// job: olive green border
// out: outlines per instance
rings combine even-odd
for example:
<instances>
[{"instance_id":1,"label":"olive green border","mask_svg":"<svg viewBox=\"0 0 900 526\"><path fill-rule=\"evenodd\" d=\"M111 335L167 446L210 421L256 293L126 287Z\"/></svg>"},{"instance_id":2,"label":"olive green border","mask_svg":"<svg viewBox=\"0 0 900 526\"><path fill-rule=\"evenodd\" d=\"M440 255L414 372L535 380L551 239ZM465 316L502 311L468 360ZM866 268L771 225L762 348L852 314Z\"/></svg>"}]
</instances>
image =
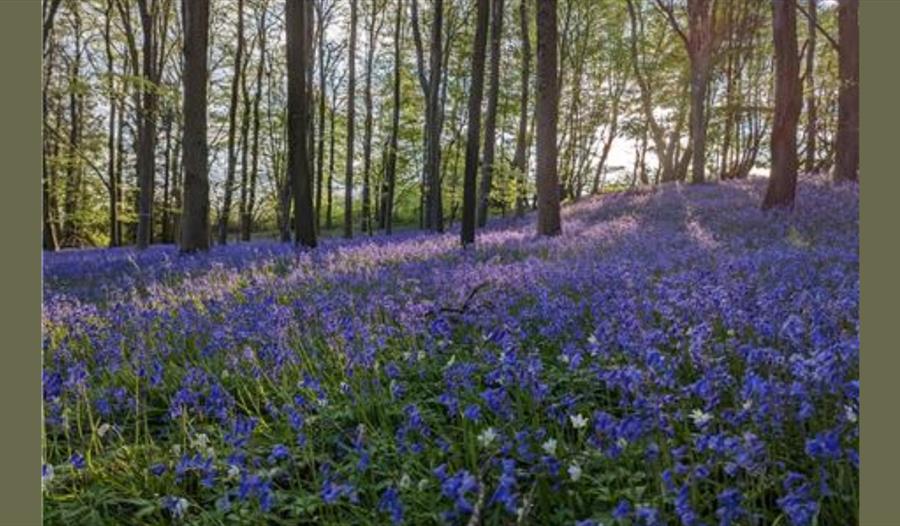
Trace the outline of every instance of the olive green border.
<instances>
[{"instance_id":1,"label":"olive green border","mask_svg":"<svg viewBox=\"0 0 900 526\"><path fill-rule=\"evenodd\" d=\"M861 417L860 524L867 526L900 525L900 495L898 479L900 472L900 422L898 418L900 355L897 351L897 300L900 296L898 237L897 203L900 198L900 179L897 175L900 154L898 97L900 93L900 0L861 0L859 17L860 30L861 182L860 242L861 312Z\"/></svg>"},{"instance_id":2,"label":"olive green border","mask_svg":"<svg viewBox=\"0 0 900 526\"><path fill-rule=\"evenodd\" d=\"M0 102L0 148L3 152L4 191L0 192L0 225L4 226L1 318L4 331L3 365L0 369L0 413L3 419L0 453L0 525L33 525L41 523L40 464L40 186L40 0L4 0L0 4L0 63L4 69ZM900 355L896 350L895 317L900 290L896 217L890 217L900 199L900 113L897 102L900 97L900 0L862 0L860 10L861 40L861 179L861 217L862 339L866 355L862 360L861 457L861 524L865 526L900 525L900 499L898 493L900 426L897 416L897 390Z\"/></svg>"},{"instance_id":3,"label":"olive green border","mask_svg":"<svg viewBox=\"0 0 900 526\"><path fill-rule=\"evenodd\" d=\"M41 127L41 0L1 0L0 5L0 67L3 71L0 92L0 169L3 175L3 189L0 193L0 222L3 232L3 270L0 274L0 318L3 327L2 364L0 368L0 441L0 525L36 525L41 523L41 449L40 434L41 402L40 311L41 293Z\"/></svg>"}]
</instances>

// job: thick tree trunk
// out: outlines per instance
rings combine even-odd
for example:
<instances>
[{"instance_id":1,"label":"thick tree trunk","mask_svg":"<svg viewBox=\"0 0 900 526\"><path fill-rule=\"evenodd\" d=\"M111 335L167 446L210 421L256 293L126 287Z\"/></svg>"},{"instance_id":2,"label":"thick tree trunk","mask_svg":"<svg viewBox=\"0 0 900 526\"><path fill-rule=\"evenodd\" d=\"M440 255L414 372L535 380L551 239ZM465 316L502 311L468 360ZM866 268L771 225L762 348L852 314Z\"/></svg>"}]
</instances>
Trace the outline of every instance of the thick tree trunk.
<instances>
[{"instance_id":1,"label":"thick tree trunk","mask_svg":"<svg viewBox=\"0 0 900 526\"><path fill-rule=\"evenodd\" d=\"M503 0L492 0L491 12L491 50L487 113L485 120L485 135L482 168L482 175L477 215L478 226L482 228L486 225L489 211L490 197L495 151L497 110L499 90L500 48L502 38L503 14Z\"/></svg>"},{"instance_id":2,"label":"thick tree trunk","mask_svg":"<svg viewBox=\"0 0 900 526\"><path fill-rule=\"evenodd\" d=\"M839 37L839 75L840 79L837 142L835 164L835 178L839 181L857 181L859 177L858 171L859 165L859 37L858 14L859 0L840 0L838 11Z\"/></svg>"},{"instance_id":3,"label":"thick tree trunk","mask_svg":"<svg viewBox=\"0 0 900 526\"><path fill-rule=\"evenodd\" d=\"M528 0L520 0L519 9L520 36L522 48L522 66L520 80L520 97L519 118L514 157L512 163L518 179L516 197L516 216L522 217L525 211L527 198L526 187L527 164L526 159L528 124L528 106L530 82L531 48L528 17Z\"/></svg>"},{"instance_id":4,"label":"thick tree trunk","mask_svg":"<svg viewBox=\"0 0 900 526\"><path fill-rule=\"evenodd\" d=\"M762 206L766 209L777 206L793 206L796 184L798 164L797 143L797 127L801 105L802 94L799 81L799 61L796 30L796 9L793 0L773 0L773 27L776 65L775 112L771 138L772 164L768 187Z\"/></svg>"},{"instance_id":5,"label":"thick tree trunk","mask_svg":"<svg viewBox=\"0 0 900 526\"><path fill-rule=\"evenodd\" d=\"M207 56L209 21L209 0L182 0L183 23L185 36L183 85L184 93L183 113L184 117L182 149L184 175L180 241L180 249L185 252L209 249L209 197L207 127Z\"/></svg>"},{"instance_id":6,"label":"thick tree trunk","mask_svg":"<svg viewBox=\"0 0 900 526\"><path fill-rule=\"evenodd\" d=\"M345 171L345 185L344 238L352 238L353 232L352 201L355 128L355 97L356 77L355 66L357 18L357 0L351 0L351 10L349 44L348 69L347 124L347 152Z\"/></svg>"},{"instance_id":7,"label":"thick tree trunk","mask_svg":"<svg viewBox=\"0 0 900 526\"><path fill-rule=\"evenodd\" d=\"M242 73L244 38L244 17L243 10L244 0L238 0L237 7L238 12L237 29L237 38L232 81L231 86L228 119L227 162L222 211L219 219L218 238L218 244L227 244L228 225L233 196L237 158L236 146L237 116L237 111L239 100L239 92Z\"/></svg>"},{"instance_id":8,"label":"thick tree trunk","mask_svg":"<svg viewBox=\"0 0 900 526\"><path fill-rule=\"evenodd\" d=\"M476 213L476 191L478 164L478 156L480 143L479 139L481 123L481 109L484 85L485 56L489 17L489 0L477 0L477 12L471 71L472 78L469 90L468 107L468 127L465 157L462 221L461 228L461 241L464 246L474 243L475 239Z\"/></svg>"},{"instance_id":9,"label":"thick tree trunk","mask_svg":"<svg viewBox=\"0 0 900 526\"><path fill-rule=\"evenodd\" d=\"M539 0L536 14L537 32L537 71L536 94L537 202L538 211L537 226L537 234L552 236L561 234L559 183L557 161L557 128L559 97L557 73L557 0Z\"/></svg>"},{"instance_id":10,"label":"thick tree trunk","mask_svg":"<svg viewBox=\"0 0 900 526\"><path fill-rule=\"evenodd\" d=\"M311 41L306 33L312 29L312 21L308 19L308 12L300 0L288 0L285 13L287 29L288 110L288 168L293 184L295 235L294 239L295 243L311 248L316 246L315 225L312 194L312 166L310 162L308 149L309 113L307 88L309 51L307 47Z\"/></svg>"}]
</instances>

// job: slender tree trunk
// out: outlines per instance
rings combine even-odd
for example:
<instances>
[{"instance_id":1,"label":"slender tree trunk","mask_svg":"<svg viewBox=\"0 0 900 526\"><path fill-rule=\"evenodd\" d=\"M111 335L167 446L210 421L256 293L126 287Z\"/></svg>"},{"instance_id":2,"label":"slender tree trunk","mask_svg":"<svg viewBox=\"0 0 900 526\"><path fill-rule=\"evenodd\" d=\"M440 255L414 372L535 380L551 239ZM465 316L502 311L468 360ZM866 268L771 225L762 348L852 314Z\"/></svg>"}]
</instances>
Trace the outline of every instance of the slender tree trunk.
<instances>
[{"instance_id":1,"label":"slender tree trunk","mask_svg":"<svg viewBox=\"0 0 900 526\"><path fill-rule=\"evenodd\" d=\"M432 21L430 53L430 61L426 115L427 143L426 171L428 178L427 184L428 194L426 211L427 213L426 224L436 232L441 233L444 229L440 165L441 149L441 119L440 90L442 75L442 62L443 0L435 0Z\"/></svg>"},{"instance_id":2,"label":"slender tree trunk","mask_svg":"<svg viewBox=\"0 0 900 526\"><path fill-rule=\"evenodd\" d=\"M816 168L817 110L815 96L815 61L817 28L816 30L817 16L817 0L808 0L807 12L808 16L806 67L805 75L807 98L806 96L807 117L806 140L805 172L812 173Z\"/></svg>"},{"instance_id":3,"label":"slender tree trunk","mask_svg":"<svg viewBox=\"0 0 900 526\"><path fill-rule=\"evenodd\" d=\"M82 161L79 156L81 137L82 96L76 88L80 80L80 63L82 50L81 33L81 16L76 4L73 5L74 56L71 61L70 70L69 119L70 129L69 129L64 209L64 218L62 238L64 246L72 246L78 244L78 226L75 221L75 216L78 210L79 196L82 184Z\"/></svg>"},{"instance_id":4,"label":"slender tree trunk","mask_svg":"<svg viewBox=\"0 0 900 526\"><path fill-rule=\"evenodd\" d=\"M288 169L293 182L295 237L295 243L311 248L316 246L315 225L312 194L312 166L309 159L309 126L307 82L308 78L309 54L307 47L310 42L307 33L312 30L312 21L308 19L308 12L300 0L288 0L285 13L287 29L288 110Z\"/></svg>"},{"instance_id":5,"label":"slender tree trunk","mask_svg":"<svg viewBox=\"0 0 900 526\"><path fill-rule=\"evenodd\" d=\"M160 82L156 65L159 49L159 43L157 37L157 20L160 14L160 6L157 0L138 0L143 37L142 48L142 80L145 84L143 91L143 100L140 113L141 123L138 132L139 139L137 167L138 189L138 211L137 246L141 249L148 247L152 241L153 220L152 213L154 186L158 96L156 88Z\"/></svg>"},{"instance_id":6,"label":"slender tree trunk","mask_svg":"<svg viewBox=\"0 0 900 526\"><path fill-rule=\"evenodd\" d=\"M491 11L491 50L487 113L485 119L485 135L483 155L481 184L477 214L478 226L482 228L486 226L489 210L495 149L497 109L499 92L500 48L502 37L503 9L503 0L492 0Z\"/></svg>"},{"instance_id":7,"label":"slender tree trunk","mask_svg":"<svg viewBox=\"0 0 900 526\"><path fill-rule=\"evenodd\" d=\"M161 239L163 243L169 242L170 194L171 168L172 146L172 125L173 115L171 111L167 111L165 115L163 124L165 141L164 152L164 167L163 190L163 207L161 217Z\"/></svg>"},{"instance_id":8,"label":"slender tree trunk","mask_svg":"<svg viewBox=\"0 0 900 526\"><path fill-rule=\"evenodd\" d=\"M333 184L335 152L335 123L336 119L335 110L335 106L336 102L333 97L330 112L329 152L329 166L326 189L326 229L329 230L333 229Z\"/></svg>"},{"instance_id":9,"label":"slender tree trunk","mask_svg":"<svg viewBox=\"0 0 900 526\"><path fill-rule=\"evenodd\" d=\"M115 90L115 65L111 39L111 21L113 9L113 0L108 0L105 12L105 18L104 37L109 78L107 83L109 111L107 148L108 152L107 172L109 197L109 247L115 247L118 243L118 189L115 170L116 164L116 144L115 139L117 116L117 110Z\"/></svg>"},{"instance_id":10,"label":"slender tree trunk","mask_svg":"<svg viewBox=\"0 0 900 526\"><path fill-rule=\"evenodd\" d=\"M357 0L351 0L350 34L349 39L348 74L347 119L347 152L345 172L345 199L344 222L344 237L349 239L353 236L352 207L353 172L355 129L355 98L356 76L355 68L357 17Z\"/></svg>"},{"instance_id":11,"label":"slender tree trunk","mask_svg":"<svg viewBox=\"0 0 900 526\"><path fill-rule=\"evenodd\" d=\"M766 209L776 206L793 206L798 166L797 143L797 125L800 111L802 94L799 81L799 60L796 33L796 9L793 0L773 0L773 26L776 70L775 113L771 139L772 164L768 187L762 206Z\"/></svg>"},{"instance_id":12,"label":"slender tree trunk","mask_svg":"<svg viewBox=\"0 0 900 526\"><path fill-rule=\"evenodd\" d=\"M245 219L247 216L249 192L249 163L248 159L250 144L250 125L252 114L252 106L247 83L247 66L245 65L241 77L241 96L243 107L241 122L240 142L241 160L240 192L239 199L239 239L244 240L244 231Z\"/></svg>"},{"instance_id":13,"label":"slender tree trunk","mask_svg":"<svg viewBox=\"0 0 900 526\"><path fill-rule=\"evenodd\" d=\"M259 148L260 114L260 106L262 95L262 83L265 66L266 52L266 12L264 8L261 13L258 29L260 58L256 73L256 79L255 96L253 106L253 120L251 166L248 201L241 227L243 241L250 241L253 227L253 218L256 200L256 189L259 172Z\"/></svg>"},{"instance_id":14,"label":"slender tree trunk","mask_svg":"<svg viewBox=\"0 0 900 526\"><path fill-rule=\"evenodd\" d=\"M232 202L237 160L236 144L237 116L237 110L239 99L240 84L242 73L244 38L244 17L243 10L244 0L238 0L237 7L238 12L237 29L237 37L233 76L231 86L228 120L227 163L222 211L219 219L218 244L227 244L228 225Z\"/></svg>"},{"instance_id":15,"label":"slender tree trunk","mask_svg":"<svg viewBox=\"0 0 900 526\"><path fill-rule=\"evenodd\" d=\"M857 181L859 177L858 171L859 167L859 37L858 14L859 0L840 0L838 11L839 39L839 75L840 79L837 142L835 162L835 178L839 181Z\"/></svg>"},{"instance_id":16,"label":"slender tree trunk","mask_svg":"<svg viewBox=\"0 0 900 526\"><path fill-rule=\"evenodd\" d=\"M185 252L209 249L209 197L207 129L207 58L209 19L209 0L182 0L182 7L185 43L184 48L184 71L183 78L184 100L183 113L184 117L182 149L184 174L180 241L180 249Z\"/></svg>"},{"instance_id":17,"label":"slender tree trunk","mask_svg":"<svg viewBox=\"0 0 900 526\"><path fill-rule=\"evenodd\" d=\"M372 110L372 79L374 55L378 32L378 19L377 5L373 2L369 7L370 18L368 29L368 43L366 53L366 63L364 97L365 114L364 119L363 160L363 180L360 231L372 235L371 218L371 197L370 192L372 136L373 119Z\"/></svg>"},{"instance_id":18,"label":"slender tree trunk","mask_svg":"<svg viewBox=\"0 0 900 526\"><path fill-rule=\"evenodd\" d=\"M316 233L320 233L322 210L322 198L324 167L325 116L326 102L326 97L325 93L326 85L325 37L324 6L317 2L318 24L317 43L318 47L319 79L318 110L318 142L316 152L317 157L316 168L315 213Z\"/></svg>"},{"instance_id":19,"label":"slender tree trunk","mask_svg":"<svg viewBox=\"0 0 900 526\"><path fill-rule=\"evenodd\" d=\"M537 198L538 214L537 231L539 235L553 236L561 233L559 183L557 161L557 130L559 95L559 87L557 75L557 0L539 0L536 14L537 32L537 72L536 95Z\"/></svg>"},{"instance_id":20,"label":"slender tree trunk","mask_svg":"<svg viewBox=\"0 0 900 526\"><path fill-rule=\"evenodd\" d=\"M43 249L51 251L59 250L59 243L56 226L54 222L56 211L54 205L55 159L51 159L53 153L55 140L51 142L50 135L45 129L43 140L42 173L42 207L43 229ZM51 83L56 45L51 39L49 46L46 45L48 35L45 32L44 39L47 55L44 66L44 75L42 95L42 117L45 128L50 120L49 109L49 90Z\"/></svg>"},{"instance_id":21,"label":"slender tree trunk","mask_svg":"<svg viewBox=\"0 0 900 526\"><path fill-rule=\"evenodd\" d=\"M121 214L125 193L123 183L123 179L125 152L124 142L125 128L125 117L124 108L126 96L124 92L118 99L117 104L119 117L117 126L115 178L114 178L117 190L116 194L117 214L116 239L115 244L120 247L123 243L123 235L124 225ZM124 63L123 65L123 71L128 71ZM126 89L124 85L122 89Z\"/></svg>"},{"instance_id":22,"label":"slender tree trunk","mask_svg":"<svg viewBox=\"0 0 900 526\"><path fill-rule=\"evenodd\" d=\"M475 239L476 213L476 191L479 147L480 143L481 111L484 83L485 56L489 17L489 0L477 0L477 13L471 70L472 78L469 90L468 107L468 127L465 157L462 221L461 228L461 241L463 246L474 243Z\"/></svg>"},{"instance_id":23,"label":"slender tree trunk","mask_svg":"<svg viewBox=\"0 0 900 526\"><path fill-rule=\"evenodd\" d=\"M520 81L520 102L518 127L513 164L518 179L516 197L516 217L522 217L525 211L527 198L526 193L526 184L527 166L526 159L528 124L528 104L530 81L531 49L528 18L528 0L520 0L519 9L520 35L522 50L522 65Z\"/></svg>"},{"instance_id":24,"label":"slender tree trunk","mask_svg":"<svg viewBox=\"0 0 900 526\"><path fill-rule=\"evenodd\" d=\"M394 193L395 189L400 110L401 98L401 50L403 5L402 0L398 0L395 25L394 40L393 103L391 129L381 196L381 210L379 227L389 236L392 232Z\"/></svg>"}]
</instances>

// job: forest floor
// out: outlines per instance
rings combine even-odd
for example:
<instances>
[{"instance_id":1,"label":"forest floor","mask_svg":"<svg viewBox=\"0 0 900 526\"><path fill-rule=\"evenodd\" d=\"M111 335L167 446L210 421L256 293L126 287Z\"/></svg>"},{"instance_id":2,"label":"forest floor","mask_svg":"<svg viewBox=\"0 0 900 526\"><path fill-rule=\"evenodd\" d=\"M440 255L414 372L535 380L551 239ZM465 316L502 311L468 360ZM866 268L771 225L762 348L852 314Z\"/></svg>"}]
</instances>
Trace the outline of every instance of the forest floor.
<instances>
[{"instance_id":1,"label":"forest floor","mask_svg":"<svg viewBox=\"0 0 900 526\"><path fill-rule=\"evenodd\" d=\"M497 220L479 234L475 249L459 249L457 233L327 239L313 252L269 242L217 246L207 255L179 256L174 247L72 251L44 257L44 517L47 524L161 524L172 520L203 524L433 524L714 524L852 524L857 520L859 347L858 188L808 178L800 180L794 211L759 211L765 179L693 186L677 184L583 200L563 209L563 235L547 239L534 236L534 216Z\"/></svg>"}]
</instances>

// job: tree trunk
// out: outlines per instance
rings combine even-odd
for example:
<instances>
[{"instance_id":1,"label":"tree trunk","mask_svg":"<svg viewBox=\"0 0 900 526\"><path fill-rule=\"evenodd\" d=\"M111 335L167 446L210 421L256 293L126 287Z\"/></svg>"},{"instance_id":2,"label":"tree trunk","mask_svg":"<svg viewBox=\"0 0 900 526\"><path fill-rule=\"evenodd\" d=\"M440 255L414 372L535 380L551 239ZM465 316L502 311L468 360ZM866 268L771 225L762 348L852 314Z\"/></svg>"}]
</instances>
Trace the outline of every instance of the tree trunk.
<instances>
[{"instance_id":1,"label":"tree trunk","mask_svg":"<svg viewBox=\"0 0 900 526\"><path fill-rule=\"evenodd\" d=\"M115 170L116 164L116 144L115 139L117 116L117 109L115 91L115 65L111 39L111 22L113 7L113 0L108 0L105 12L105 18L104 37L109 78L107 86L108 90L109 117L108 126L108 138L107 142L108 158L107 171L109 198L109 246L113 247L118 245L118 204L117 200L118 189Z\"/></svg>"},{"instance_id":2,"label":"tree trunk","mask_svg":"<svg viewBox=\"0 0 900 526\"><path fill-rule=\"evenodd\" d=\"M360 231L372 235L371 216L371 197L370 193L372 137L373 120L372 109L372 79L375 48L380 25L378 23L378 3L372 2L369 6L368 44L367 42L364 99L365 114L364 120L363 159L363 181L360 226Z\"/></svg>"},{"instance_id":3,"label":"tree trunk","mask_svg":"<svg viewBox=\"0 0 900 526\"><path fill-rule=\"evenodd\" d=\"M184 72L183 76L184 102L183 113L184 117L182 150L184 175L180 241L180 251L189 252L209 249L209 197L207 127L207 56L209 21L209 0L182 0L184 32Z\"/></svg>"},{"instance_id":4,"label":"tree trunk","mask_svg":"<svg viewBox=\"0 0 900 526\"><path fill-rule=\"evenodd\" d=\"M43 137L42 164L42 207L43 229L43 249L51 251L59 250L59 241L56 226L54 222L56 211L54 206L55 178L55 160L51 159L54 148L55 139L52 143L46 130ZM49 89L51 82L56 45L51 39L45 60L42 96L42 117L45 128L49 120ZM49 29L45 29L44 42L46 46Z\"/></svg>"},{"instance_id":5,"label":"tree trunk","mask_svg":"<svg viewBox=\"0 0 900 526\"><path fill-rule=\"evenodd\" d=\"M157 114L159 74L156 63L159 52L159 43L157 39L157 22L160 12L160 6L156 0L138 0L143 37L142 48L142 82L146 84L143 89L143 99L139 115L141 123L138 130L139 141L137 167L138 191L138 211L137 246L141 249L148 247L152 241L152 211L154 186L156 138L157 128L156 124ZM148 7L147 1L152 2Z\"/></svg>"},{"instance_id":6,"label":"tree trunk","mask_svg":"<svg viewBox=\"0 0 900 526\"><path fill-rule=\"evenodd\" d=\"M312 194L312 168L309 158L309 124L307 87L309 51L307 47L311 41L306 33L312 30L312 21L307 19L308 12L300 0L289 0L286 5L288 93L288 168L292 182L294 202L295 243L311 248L316 246L315 227Z\"/></svg>"},{"instance_id":7,"label":"tree trunk","mask_svg":"<svg viewBox=\"0 0 900 526\"><path fill-rule=\"evenodd\" d=\"M266 52L266 10L262 9L258 27L260 60L257 69L255 95L253 106L253 120L251 166L248 203L241 223L242 237L243 241L250 241L253 225L253 217L256 200L256 189L259 171L259 146L260 116L260 106L262 94L262 83L265 66Z\"/></svg>"},{"instance_id":8,"label":"tree trunk","mask_svg":"<svg viewBox=\"0 0 900 526\"><path fill-rule=\"evenodd\" d=\"M537 164L537 202L538 211L537 234L552 236L561 234L559 183L557 161L557 129L559 94L559 86L557 76L557 0L539 0L536 16L537 32L536 132Z\"/></svg>"},{"instance_id":9,"label":"tree trunk","mask_svg":"<svg viewBox=\"0 0 900 526\"><path fill-rule=\"evenodd\" d=\"M690 59L691 75L690 135L692 144L692 183L704 183L705 177L707 121L706 120L706 100L713 49L714 13L716 3L709 0L688 0L689 21L688 50Z\"/></svg>"},{"instance_id":10,"label":"tree trunk","mask_svg":"<svg viewBox=\"0 0 900 526\"><path fill-rule=\"evenodd\" d=\"M164 123L163 121L165 142L164 151L164 167L163 190L163 205L161 217L161 239L163 243L169 243L169 223L170 215L169 210L170 204L169 200L170 196L171 169L172 147L172 126L173 114L170 109L164 116Z\"/></svg>"},{"instance_id":11,"label":"tree trunk","mask_svg":"<svg viewBox=\"0 0 900 526\"><path fill-rule=\"evenodd\" d=\"M239 238L244 241L245 233L244 228L247 212L249 193L249 164L248 160L250 144L250 126L252 106L247 85L247 67L245 63L241 76L241 96L243 107L241 122L240 142L239 142L241 154L241 170L239 204ZM247 234L249 240L249 231Z\"/></svg>"},{"instance_id":12,"label":"tree trunk","mask_svg":"<svg viewBox=\"0 0 900 526\"><path fill-rule=\"evenodd\" d=\"M326 188L326 229L331 230L333 227L333 187L334 165L335 141L335 101L333 97L330 113L329 154L329 165L328 178Z\"/></svg>"},{"instance_id":13,"label":"tree trunk","mask_svg":"<svg viewBox=\"0 0 900 526\"><path fill-rule=\"evenodd\" d=\"M762 207L766 209L777 206L793 206L796 184L798 164L797 145L797 125L800 111L802 95L799 82L799 60L796 33L796 10L793 0L773 0L773 27L775 50L776 77L775 96L775 112L771 138L772 164L768 187Z\"/></svg>"},{"instance_id":14,"label":"tree trunk","mask_svg":"<svg viewBox=\"0 0 900 526\"><path fill-rule=\"evenodd\" d=\"M392 232L394 192L395 188L400 109L401 99L401 52L403 0L398 0L394 36L394 65L392 122L386 162L385 173L381 195L381 210L379 226L389 236Z\"/></svg>"},{"instance_id":15,"label":"tree trunk","mask_svg":"<svg viewBox=\"0 0 900 526\"><path fill-rule=\"evenodd\" d=\"M531 49L528 18L528 0L520 0L519 11L520 34L522 49L522 65L520 81L520 99L519 118L514 157L512 163L518 179L516 197L516 217L522 217L525 211L527 198L526 193L526 185L527 165L526 160L528 121L528 104L530 81Z\"/></svg>"},{"instance_id":16,"label":"tree trunk","mask_svg":"<svg viewBox=\"0 0 900 526\"><path fill-rule=\"evenodd\" d=\"M325 50L325 34L326 26L324 8L320 3L316 3L317 11L317 37L319 72L318 117L318 130L316 154L317 155L316 168L315 211L315 224L317 235L320 231L322 211L322 198L324 167L325 116L326 102L326 73Z\"/></svg>"},{"instance_id":17,"label":"tree trunk","mask_svg":"<svg viewBox=\"0 0 900 526\"><path fill-rule=\"evenodd\" d=\"M351 10L349 44L348 71L347 122L347 152L345 172L345 186L344 237L350 239L353 234L352 201L353 171L355 128L354 124L355 118L355 96L356 74L355 69L357 14L357 0L351 0Z\"/></svg>"},{"instance_id":18,"label":"tree trunk","mask_svg":"<svg viewBox=\"0 0 900 526\"><path fill-rule=\"evenodd\" d=\"M428 208L429 214L427 221L433 230L439 233L444 231L441 178L440 168L441 146L440 86L442 77L442 55L441 51L443 23L443 0L435 0L431 34L429 91L427 101L428 106L427 110L428 142L427 171L428 177Z\"/></svg>"},{"instance_id":19,"label":"tree trunk","mask_svg":"<svg viewBox=\"0 0 900 526\"><path fill-rule=\"evenodd\" d=\"M503 0L492 0L491 27L491 48L490 71L487 112L485 120L485 135L482 168L482 175L477 217L479 228L486 226L489 211L490 197L495 151L497 110L499 90L500 48L502 37L503 7Z\"/></svg>"},{"instance_id":20,"label":"tree trunk","mask_svg":"<svg viewBox=\"0 0 900 526\"><path fill-rule=\"evenodd\" d=\"M64 246L78 245L78 226L75 221L75 216L78 210L79 196L82 184L82 162L79 156L79 152L82 132L81 123L83 97L76 88L80 80L80 64L82 48L81 37L81 16L76 4L73 4L74 55L70 67L69 120L70 127L68 140L67 163L62 240Z\"/></svg>"},{"instance_id":21,"label":"tree trunk","mask_svg":"<svg viewBox=\"0 0 900 526\"><path fill-rule=\"evenodd\" d=\"M478 164L478 156L480 143L479 139L481 123L481 109L483 94L486 44L489 18L489 0L477 0L477 14L473 49L471 70L472 78L469 90L468 107L468 127L465 156L462 221L461 228L461 241L464 246L474 243L475 239L476 213L476 191Z\"/></svg>"},{"instance_id":22,"label":"tree trunk","mask_svg":"<svg viewBox=\"0 0 900 526\"><path fill-rule=\"evenodd\" d=\"M817 110L815 96L815 69L817 5L817 0L808 0L808 17L806 67L805 75L807 96L806 98L807 114L806 141L805 172L811 173L815 170L816 162L816 156Z\"/></svg>"},{"instance_id":23,"label":"tree trunk","mask_svg":"<svg viewBox=\"0 0 900 526\"><path fill-rule=\"evenodd\" d=\"M839 75L840 79L837 142L835 164L835 176L837 181L857 181L859 164L859 38L858 15L859 0L840 0L838 11L839 39Z\"/></svg>"},{"instance_id":24,"label":"tree trunk","mask_svg":"<svg viewBox=\"0 0 900 526\"><path fill-rule=\"evenodd\" d=\"M244 39L244 21L243 8L244 0L238 0L237 7L238 12L237 29L237 37L233 76L231 86L228 120L227 163L222 211L219 219L218 244L227 244L228 225L233 195L237 157L236 147L237 111L242 70Z\"/></svg>"}]
</instances>

